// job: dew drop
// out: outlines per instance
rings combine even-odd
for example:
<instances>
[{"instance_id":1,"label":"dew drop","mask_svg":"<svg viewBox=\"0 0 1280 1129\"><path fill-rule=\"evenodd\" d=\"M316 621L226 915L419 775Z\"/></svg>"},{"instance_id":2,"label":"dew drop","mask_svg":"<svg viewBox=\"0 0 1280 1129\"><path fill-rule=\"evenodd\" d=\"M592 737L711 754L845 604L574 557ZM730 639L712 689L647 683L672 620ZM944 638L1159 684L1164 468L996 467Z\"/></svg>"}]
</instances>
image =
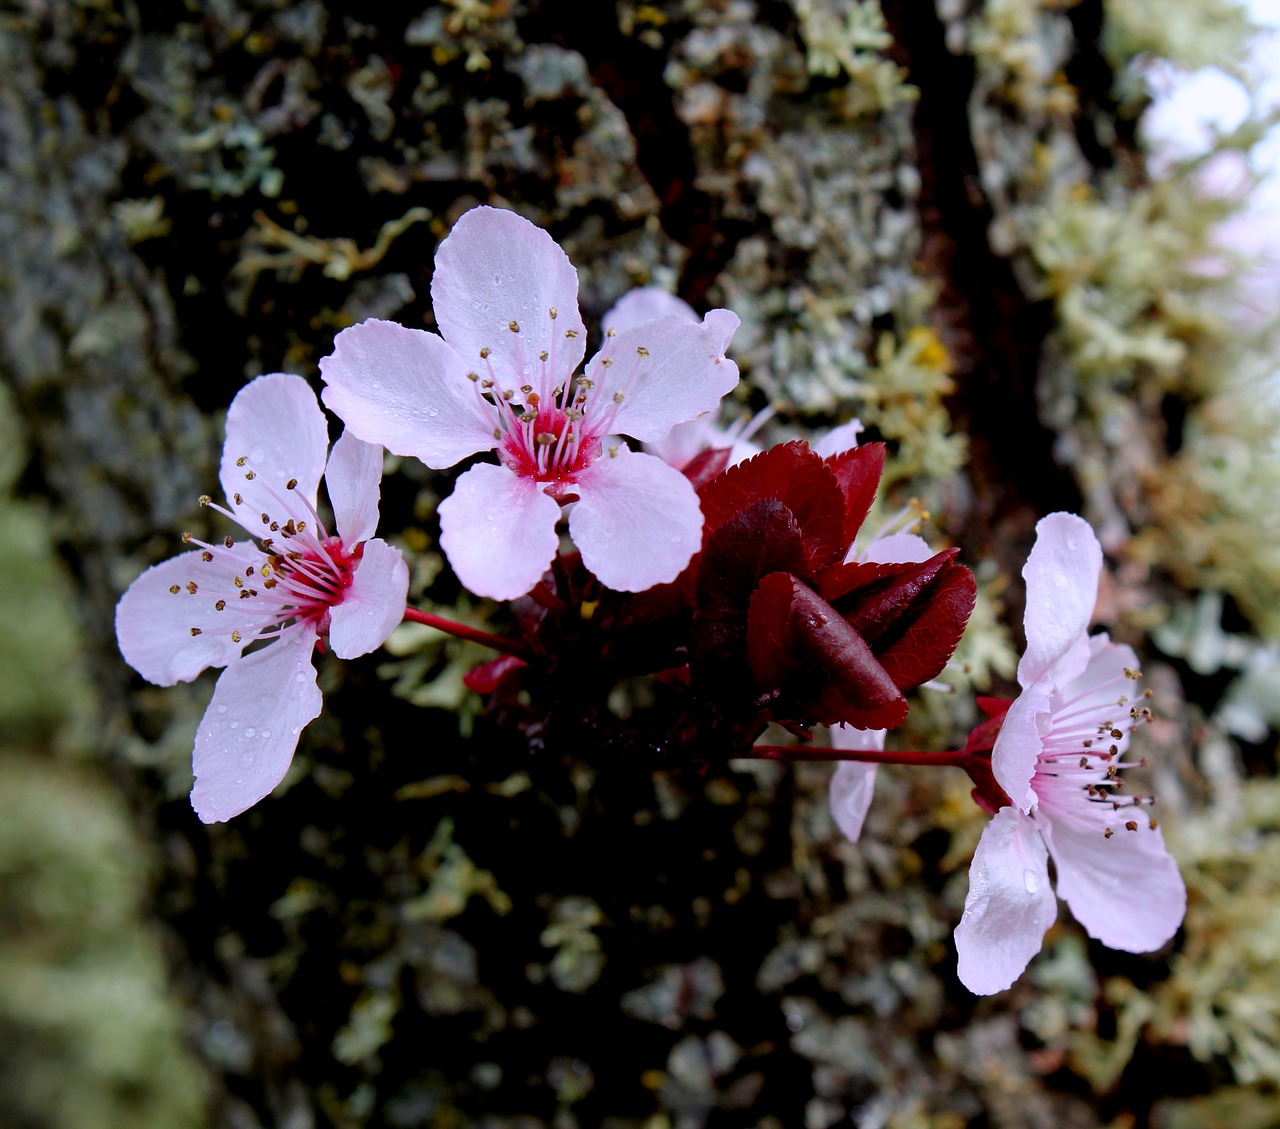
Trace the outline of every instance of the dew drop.
<instances>
[{"instance_id":1,"label":"dew drop","mask_svg":"<svg viewBox=\"0 0 1280 1129\"><path fill-rule=\"evenodd\" d=\"M240 757L239 762L240 767L247 769L253 764L254 757L249 753L245 753Z\"/></svg>"},{"instance_id":2,"label":"dew drop","mask_svg":"<svg viewBox=\"0 0 1280 1129\"><path fill-rule=\"evenodd\" d=\"M1024 870L1024 885L1028 893L1034 894L1038 891L1039 885L1039 879L1037 875L1030 870Z\"/></svg>"},{"instance_id":3,"label":"dew drop","mask_svg":"<svg viewBox=\"0 0 1280 1129\"><path fill-rule=\"evenodd\" d=\"M439 410L435 407L431 407L427 409L427 416L429 419L433 419L437 418L439 414Z\"/></svg>"},{"instance_id":4,"label":"dew drop","mask_svg":"<svg viewBox=\"0 0 1280 1129\"><path fill-rule=\"evenodd\" d=\"M306 678L305 674L302 672L297 672L294 677L295 677L295 682L299 683L303 683Z\"/></svg>"},{"instance_id":5,"label":"dew drop","mask_svg":"<svg viewBox=\"0 0 1280 1129\"><path fill-rule=\"evenodd\" d=\"M496 515L488 511L484 516L484 520L487 522L492 522L496 521Z\"/></svg>"},{"instance_id":6,"label":"dew drop","mask_svg":"<svg viewBox=\"0 0 1280 1129\"><path fill-rule=\"evenodd\" d=\"M261 737L265 740L270 738L271 734L271 729L263 729L261 732Z\"/></svg>"},{"instance_id":7,"label":"dew drop","mask_svg":"<svg viewBox=\"0 0 1280 1129\"><path fill-rule=\"evenodd\" d=\"M230 729L234 730L238 729L240 724L238 720L233 720L228 723Z\"/></svg>"},{"instance_id":8,"label":"dew drop","mask_svg":"<svg viewBox=\"0 0 1280 1129\"><path fill-rule=\"evenodd\" d=\"M223 704L219 704L216 709L216 712L221 715L226 713L227 707Z\"/></svg>"},{"instance_id":9,"label":"dew drop","mask_svg":"<svg viewBox=\"0 0 1280 1129\"><path fill-rule=\"evenodd\" d=\"M244 736L247 738L252 738L256 736L257 732L256 728L253 726L247 726L244 731Z\"/></svg>"}]
</instances>

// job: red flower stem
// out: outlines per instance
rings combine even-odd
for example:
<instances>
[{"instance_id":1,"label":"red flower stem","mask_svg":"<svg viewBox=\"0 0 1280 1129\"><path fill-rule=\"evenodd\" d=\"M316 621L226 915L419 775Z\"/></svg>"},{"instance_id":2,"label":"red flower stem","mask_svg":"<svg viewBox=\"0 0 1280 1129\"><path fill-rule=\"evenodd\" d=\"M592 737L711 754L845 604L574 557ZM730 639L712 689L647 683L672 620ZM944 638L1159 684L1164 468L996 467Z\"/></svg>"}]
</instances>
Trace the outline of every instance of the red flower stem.
<instances>
[{"instance_id":1,"label":"red flower stem","mask_svg":"<svg viewBox=\"0 0 1280 1129\"><path fill-rule=\"evenodd\" d=\"M523 644L517 641L505 638L440 617L430 613L407 607L404 614L404 621L421 623L457 637L479 643L495 650L527 660L534 658L533 652Z\"/></svg>"},{"instance_id":2,"label":"red flower stem","mask_svg":"<svg viewBox=\"0 0 1280 1129\"><path fill-rule=\"evenodd\" d=\"M976 759L973 754L962 750L937 753L909 751L848 750L825 747L756 745L747 753L733 759L764 759L784 762L805 761L831 762L852 761L868 763L925 766L944 766L966 768Z\"/></svg>"}]
</instances>

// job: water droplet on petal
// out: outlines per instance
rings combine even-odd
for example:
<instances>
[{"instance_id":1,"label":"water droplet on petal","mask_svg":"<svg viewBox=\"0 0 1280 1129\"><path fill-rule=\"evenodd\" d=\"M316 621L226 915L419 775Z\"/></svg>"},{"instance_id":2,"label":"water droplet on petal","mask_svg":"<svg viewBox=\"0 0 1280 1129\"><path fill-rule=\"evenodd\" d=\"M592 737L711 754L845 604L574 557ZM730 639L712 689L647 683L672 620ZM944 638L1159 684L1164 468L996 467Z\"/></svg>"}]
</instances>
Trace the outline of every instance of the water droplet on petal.
<instances>
[{"instance_id":1,"label":"water droplet on petal","mask_svg":"<svg viewBox=\"0 0 1280 1129\"><path fill-rule=\"evenodd\" d=\"M1039 885L1039 878L1032 870L1024 870L1024 884L1028 893L1034 894L1038 891Z\"/></svg>"},{"instance_id":2,"label":"water droplet on petal","mask_svg":"<svg viewBox=\"0 0 1280 1129\"><path fill-rule=\"evenodd\" d=\"M261 735L264 740L269 739L271 735L271 729L262 729Z\"/></svg>"},{"instance_id":3,"label":"water droplet on petal","mask_svg":"<svg viewBox=\"0 0 1280 1129\"><path fill-rule=\"evenodd\" d=\"M248 769L253 763L253 755L249 753L245 753L240 757L239 762L240 767Z\"/></svg>"},{"instance_id":4,"label":"water droplet on petal","mask_svg":"<svg viewBox=\"0 0 1280 1129\"><path fill-rule=\"evenodd\" d=\"M299 683L303 683L306 679L306 675L302 672L297 672L295 675L295 682Z\"/></svg>"},{"instance_id":5,"label":"water droplet on petal","mask_svg":"<svg viewBox=\"0 0 1280 1129\"><path fill-rule=\"evenodd\" d=\"M247 738L252 738L256 736L257 732L256 727L252 726L247 726L244 731L244 736Z\"/></svg>"},{"instance_id":6,"label":"water droplet on petal","mask_svg":"<svg viewBox=\"0 0 1280 1129\"><path fill-rule=\"evenodd\" d=\"M435 407L431 407L427 409L427 416L429 419L433 419L437 418L439 414L439 410Z\"/></svg>"},{"instance_id":7,"label":"water droplet on petal","mask_svg":"<svg viewBox=\"0 0 1280 1129\"><path fill-rule=\"evenodd\" d=\"M233 720L228 723L230 729L234 730L238 729L240 724L238 720Z\"/></svg>"},{"instance_id":8,"label":"water droplet on petal","mask_svg":"<svg viewBox=\"0 0 1280 1129\"><path fill-rule=\"evenodd\" d=\"M226 713L227 708L224 704L219 704L216 708L216 712L221 715Z\"/></svg>"}]
</instances>

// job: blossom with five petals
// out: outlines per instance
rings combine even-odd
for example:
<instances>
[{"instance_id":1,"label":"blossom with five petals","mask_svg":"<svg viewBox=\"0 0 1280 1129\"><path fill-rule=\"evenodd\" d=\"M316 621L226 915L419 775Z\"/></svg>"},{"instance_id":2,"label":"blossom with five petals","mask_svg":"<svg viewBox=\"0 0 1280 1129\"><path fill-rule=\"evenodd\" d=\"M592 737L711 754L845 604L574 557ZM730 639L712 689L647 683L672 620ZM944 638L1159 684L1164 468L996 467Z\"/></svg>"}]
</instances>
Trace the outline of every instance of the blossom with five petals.
<instances>
[{"instance_id":1,"label":"blossom with five petals","mask_svg":"<svg viewBox=\"0 0 1280 1129\"><path fill-rule=\"evenodd\" d=\"M1138 661L1130 647L1112 642L1106 634L1087 635L1102 567L1102 550L1089 526L1076 515L1055 512L1038 523L1036 541L1025 567L1027 649L1018 666L1019 695L1009 706L991 752L991 772L1011 803L1000 807L984 831L970 868L970 886L962 918L955 931L961 981L973 992L987 995L1011 986L1038 950L1058 911L1047 864L1053 858L1057 891L1091 937L1127 953L1153 951L1172 937L1185 913L1186 889L1154 819L1141 809L1150 799L1118 795L1130 731L1148 715L1133 700Z\"/></svg>"},{"instance_id":2,"label":"blossom with five petals","mask_svg":"<svg viewBox=\"0 0 1280 1129\"><path fill-rule=\"evenodd\" d=\"M557 523L561 506L573 502L568 527L586 568L609 588L637 592L676 578L700 546L702 515L694 489L683 475L652 455L633 451L611 436L625 435L646 443L664 438L676 424L712 411L737 381L737 368L724 354L739 321L729 310L712 310L699 322L668 313L607 332L603 346L575 380L587 337L577 303L578 274L549 234L512 212L479 206L462 216L438 249L431 291L439 335L374 319L341 331L330 356L321 361L325 402L358 437L442 469L481 451L496 450L499 464L480 463L463 472L440 509L442 547L463 584L477 594L504 600L520 596L536 586L558 549Z\"/></svg>"},{"instance_id":3,"label":"blossom with five petals","mask_svg":"<svg viewBox=\"0 0 1280 1129\"><path fill-rule=\"evenodd\" d=\"M322 702L310 656L319 643L342 658L353 658L378 648L404 616L409 573L400 551L372 536L378 519L382 450L344 432L330 454L326 421L313 392L298 375L272 374L256 378L238 394L229 408L220 477L228 506L201 500L236 521L257 540L202 542L184 534L184 541L199 547L148 569L132 583L117 605L115 620L118 643L125 660L148 681L163 686L191 680L207 667L225 667L195 737L193 807L204 822L227 821L264 797L285 777L303 727L319 714ZM324 475L337 531L328 533L315 508L320 476ZM244 655L253 642L268 644Z\"/></svg>"}]
</instances>

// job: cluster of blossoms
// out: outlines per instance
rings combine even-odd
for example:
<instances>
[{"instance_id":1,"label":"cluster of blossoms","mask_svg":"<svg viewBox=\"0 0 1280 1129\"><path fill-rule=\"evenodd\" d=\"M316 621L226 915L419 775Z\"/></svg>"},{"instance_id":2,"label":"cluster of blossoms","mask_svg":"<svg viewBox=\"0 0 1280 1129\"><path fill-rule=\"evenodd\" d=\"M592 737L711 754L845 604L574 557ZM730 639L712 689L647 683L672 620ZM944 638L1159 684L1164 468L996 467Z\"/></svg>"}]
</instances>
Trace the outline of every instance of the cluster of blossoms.
<instances>
[{"instance_id":1,"label":"cluster of blossoms","mask_svg":"<svg viewBox=\"0 0 1280 1129\"><path fill-rule=\"evenodd\" d=\"M1047 861L1053 859L1058 892L1091 935L1116 948L1142 952L1162 945L1181 923L1186 893L1143 798L1119 799L1128 733L1148 715L1133 691L1138 665L1130 649L1088 632L1103 556L1082 519L1059 513L1044 519L1026 569L1028 642L1014 702L979 701L989 717L956 753L886 752L885 732L905 722L909 691L933 680L949 662L975 604L975 580L952 548L936 552L898 521L856 545L878 491L886 451L881 443L860 443L856 420L810 445L796 441L761 450L750 441L763 416L743 428L719 430L714 413L739 376L726 353L739 319L724 309L699 317L682 301L650 288L630 292L606 315L601 348L579 372L587 347L573 265L547 234L511 212L482 207L466 213L439 247L431 294L439 335L373 319L342 331L321 366L325 404L347 427L330 452L325 416L305 380L279 373L252 380L230 405L220 476L226 504L200 499L250 535L205 542L141 574L120 600L115 618L121 654L147 680L165 686L225 667L195 738L193 807L204 822L226 821L264 798L287 773L302 729L322 708L311 656L321 650L349 659L375 650L405 618L494 645L503 656L470 672L466 682L514 725L545 726L534 691L554 677L593 679L604 692L623 678L652 675L656 694L644 747L697 764L744 756L838 761L830 795L836 824L853 840L861 833L879 762L960 766L974 779L976 800L993 815L972 863L969 898L956 933L961 980L979 994L1003 990L1021 973L1057 914ZM476 595L512 601L513 636L500 639L406 606L410 573L400 551L376 536L384 448L441 470L491 450L498 460L470 464L439 508L442 547L459 581ZM771 723L797 734L799 746L756 744ZM832 748L811 745L813 726L832 726ZM333 533L317 510L324 477ZM565 514L574 552L561 551L560 517Z\"/></svg>"}]
</instances>

